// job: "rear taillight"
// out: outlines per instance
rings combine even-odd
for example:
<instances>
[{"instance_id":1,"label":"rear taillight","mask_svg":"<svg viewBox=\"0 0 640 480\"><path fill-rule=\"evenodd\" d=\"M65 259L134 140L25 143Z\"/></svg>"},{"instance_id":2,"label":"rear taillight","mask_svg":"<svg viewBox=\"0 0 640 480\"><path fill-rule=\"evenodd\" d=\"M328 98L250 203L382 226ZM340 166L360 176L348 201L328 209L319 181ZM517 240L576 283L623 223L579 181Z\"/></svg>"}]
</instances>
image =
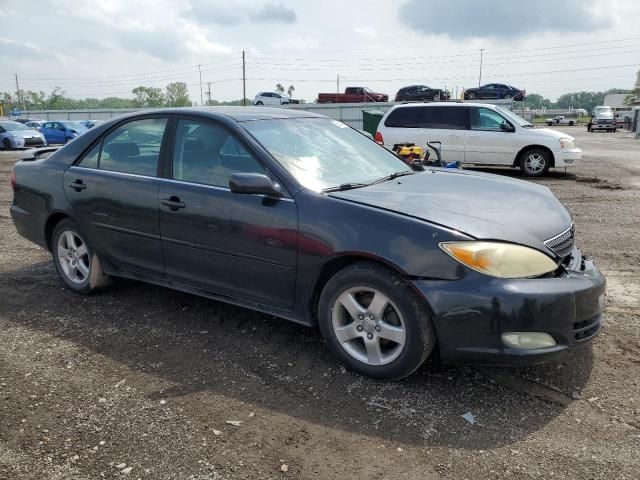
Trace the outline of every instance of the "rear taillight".
<instances>
[{"instance_id":1,"label":"rear taillight","mask_svg":"<svg viewBox=\"0 0 640 480\"><path fill-rule=\"evenodd\" d=\"M377 131L374 138L375 142L376 142L382 145L384 144L384 140L382 135L381 133Z\"/></svg>"},{"instance_id":2,"label":"rear taillight","mask_svg":"<svg viewBox=\"0 0 640 480\"><path fill-rule=\"evenodd\" d=\"M11 185L12 190L15 190L17 183L16 179L15 168L12 170L10 179Z\"/></svg>"}]
</instances>

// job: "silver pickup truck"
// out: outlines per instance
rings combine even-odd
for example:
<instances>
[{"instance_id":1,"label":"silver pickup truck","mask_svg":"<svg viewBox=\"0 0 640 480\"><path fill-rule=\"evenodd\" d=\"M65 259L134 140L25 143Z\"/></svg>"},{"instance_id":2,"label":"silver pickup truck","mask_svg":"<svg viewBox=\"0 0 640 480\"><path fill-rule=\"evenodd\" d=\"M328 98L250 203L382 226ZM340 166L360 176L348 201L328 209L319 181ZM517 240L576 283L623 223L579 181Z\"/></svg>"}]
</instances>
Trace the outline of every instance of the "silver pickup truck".
<instances>
[{"instance_id":1,"label":"silver pickup truck","mask_svg":"<svg viewBox=\"0 0 640 480\"><path fill-rule=\"evenodd\" d=\"M597 106L594 110L592 118L587 127L589 132L596 130L604 130L608 132L615 132L617 127L615 122L612 108L609 106Z\"/></svg>"}]
</instances>

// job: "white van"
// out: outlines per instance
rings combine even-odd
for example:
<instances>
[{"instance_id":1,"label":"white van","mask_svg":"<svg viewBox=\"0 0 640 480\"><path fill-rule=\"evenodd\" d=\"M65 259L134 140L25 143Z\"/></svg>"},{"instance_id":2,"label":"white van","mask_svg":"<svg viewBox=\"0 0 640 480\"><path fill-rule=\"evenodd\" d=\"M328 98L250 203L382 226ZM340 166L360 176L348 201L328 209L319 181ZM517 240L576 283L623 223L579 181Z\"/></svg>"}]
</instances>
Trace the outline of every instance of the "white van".
<instances>
[{"instance_id":1,"label":"white van","mask_svg":"<svg viewBox=\"0 0 640 480\"><path fill-rule=\"evenodd\" d=\"M443 160L480 165L505 165L521 168L526 176L541 176L550 168L559 168L577 165L582 157L582 150L576 147L574 138L557 130L537 128L509 110L496 105L463 103L416 103L397 105L388 110L381 120L375 136L376 141L390 148L396 143L411 142L426 148L427 141L441 141Z\"/></svg>"}]
</instances>

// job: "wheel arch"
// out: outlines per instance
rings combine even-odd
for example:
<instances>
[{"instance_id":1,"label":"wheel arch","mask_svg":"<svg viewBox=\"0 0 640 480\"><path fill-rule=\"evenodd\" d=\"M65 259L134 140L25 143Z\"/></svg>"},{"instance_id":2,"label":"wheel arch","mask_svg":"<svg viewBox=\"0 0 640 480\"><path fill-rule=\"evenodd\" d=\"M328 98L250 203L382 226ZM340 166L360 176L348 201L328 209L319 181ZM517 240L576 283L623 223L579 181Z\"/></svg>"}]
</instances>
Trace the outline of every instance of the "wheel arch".
<instances>
[{"instance_id":1,"label":"wheel arch","mask_svg":"<svg viewBox=\"0 0 640 480\"><path fill-rule=\"evenodd\" d=\"M323 264L312 285L311 294L308 298L307 303L307 309L312 322L317 323L318 304L322 291L330 279L338 272L354 264L361 262L365 262L374 263L393 271L404 278L411 279L410 275L399 267L383 258L373 255L355 252L349 252L332 258ZM427 308L431 309L426 301Z\"/></svg>"},{"instance_id":2,"label":"wheel arch","mask_svg":"<svg viewBox=\"0 0 640 480\"><path fill-rule=\"evenodd\" d=\"M549 154L550 158L550 163L549 167L555 167L555 156L552 150L548 147L543 145L536 144L532 144L524 147L516 154L512 167L519 167L523 158L525 153L529 150L534 149L540 149L545 151Z\"/></svg>"},{"instance_id":3,"label":"wheel arch","mask_svg":"<svg viewBox=\"0 0 640 480\"><path fill-rule=\"evenodd\" d=\"M51 251L51 244L53 232L55 228L61 221L71 217L66 213L61 211L57 211L52 213L47 219L45 223L45 239L46 245L49 251Z\"/></svg>"}]
</instances>

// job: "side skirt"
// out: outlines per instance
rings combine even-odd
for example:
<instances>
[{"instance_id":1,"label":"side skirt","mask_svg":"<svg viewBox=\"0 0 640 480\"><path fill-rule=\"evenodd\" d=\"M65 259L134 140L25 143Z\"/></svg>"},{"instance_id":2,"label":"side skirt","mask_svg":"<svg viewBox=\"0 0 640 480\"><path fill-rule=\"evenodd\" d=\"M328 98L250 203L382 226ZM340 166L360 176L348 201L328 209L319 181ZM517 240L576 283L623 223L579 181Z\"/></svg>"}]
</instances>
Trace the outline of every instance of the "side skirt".
<instances>
[{"instance_id":1,"label":"side skirt","mask_svg":"<svg viewBox=\"0 0 640 480\"><path fill-rule=\"evenodd\" d=\"M195 295L245 308L278 317L306 326L311 326L316 325L308 319L296 316L294 312L289 310L285 310L254 302L248 301L231 296L218 294L202 289L160 277L144 275L137 272L116 267L112 265L108 262L104 262L104 269L106 273L115 277L127 278L165 287Z\"/></svg>"}]
</instances>

